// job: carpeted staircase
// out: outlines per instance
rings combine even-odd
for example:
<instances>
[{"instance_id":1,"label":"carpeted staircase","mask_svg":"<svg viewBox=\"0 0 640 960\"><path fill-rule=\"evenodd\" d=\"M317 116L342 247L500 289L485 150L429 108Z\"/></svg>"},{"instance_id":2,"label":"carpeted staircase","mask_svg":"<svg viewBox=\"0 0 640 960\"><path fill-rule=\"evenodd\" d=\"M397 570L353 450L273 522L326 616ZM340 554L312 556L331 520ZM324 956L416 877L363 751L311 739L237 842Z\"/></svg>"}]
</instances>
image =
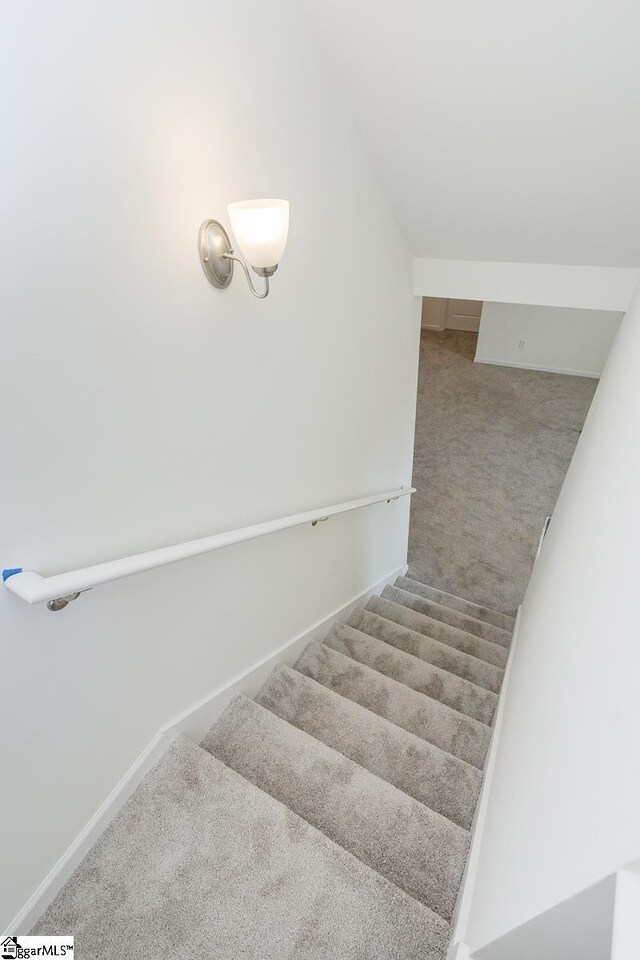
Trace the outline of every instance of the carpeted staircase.
<instances>
[{"instance_id":1,"label":"carpeted staircase","mask_svg":"<svg viewBox=\"0 0 640 960\"><path fill-rule=\"evenodd\" d=\"M448 946L452 916L469 847L471 827L514 619L402 577L330 630L324 642L311 642L293 667L277 665L253 701L240 695L229 705L198 747L186 738L177 739L149 773L34 928L33 934L75 935L77 955L85 960L121 956L134 960L197 956L221 960L367 959L443 960Z\"/></svg>"}]
</instances>

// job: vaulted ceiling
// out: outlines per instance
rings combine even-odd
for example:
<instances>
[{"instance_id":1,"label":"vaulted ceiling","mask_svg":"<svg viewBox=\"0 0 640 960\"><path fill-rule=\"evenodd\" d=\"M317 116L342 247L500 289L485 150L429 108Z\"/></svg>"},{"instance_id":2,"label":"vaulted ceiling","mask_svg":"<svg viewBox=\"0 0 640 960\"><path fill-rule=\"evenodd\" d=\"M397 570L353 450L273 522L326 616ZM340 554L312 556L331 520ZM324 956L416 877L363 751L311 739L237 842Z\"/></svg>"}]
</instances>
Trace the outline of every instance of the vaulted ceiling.
<instances>
[{"instance_id":1,"label":"vaulted ceiling","mask_svg":"<svg viewBox=\"0 0 640 960\"><path fill-rule=\"evenodd\" d=\"M351 106L365 142L415 257L640 267L640 2L634 0L361 0L303 0Z\"/></svg>"}]
</instances>

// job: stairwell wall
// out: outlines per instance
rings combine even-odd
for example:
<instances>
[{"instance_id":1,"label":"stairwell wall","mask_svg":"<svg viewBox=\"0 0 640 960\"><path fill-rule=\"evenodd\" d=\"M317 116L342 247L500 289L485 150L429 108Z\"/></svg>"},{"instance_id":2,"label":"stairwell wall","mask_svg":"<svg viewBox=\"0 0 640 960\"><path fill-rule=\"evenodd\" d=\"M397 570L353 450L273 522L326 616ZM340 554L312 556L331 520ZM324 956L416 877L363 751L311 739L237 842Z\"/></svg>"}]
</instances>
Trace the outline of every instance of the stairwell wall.
<instances>
[{"instance_id":1,"label":"stairwell wall","mask_svg":"<svg viewBox=\"0 0 640 960\"><path fill-rule=\"evenodd\" d=\"M29 1L6 10L0 46L3 134L0 382L3 404L0 492L1 565L52 573L395 487L410 479L417 373L420 301L412 295L410 258L345 108L294 0L229 5L215 0L129 0L100 5L64 0L55 5ZM245 544L97 589L55 616L0 590L2 777L0 863L0 929L14 916L160 726L406 562L409 503L404 500ZM291 201L290 242L267 301L253 300L240 273L226 292L206 283L196 253L197 228L207 216L226 220L227 202L258 196L283 196Z\"/></svg>"},{"instance_id":2,"label":"stairwell wall","mask_svg":"<svg viewBox=\"0 0 640 960\"><path fill-rule=\"evenodd\" d=\"M636 293L615 339L522 606L518 646L514 653L465 941L474 951L635 860L640 852L638 801L640 794L640 645L638 633L638 531L640 527L640 448L637 441L640 418L640 291ZM492 958L490 948L481 955Z\"/></svg>"},{"instance_id":3,"label":"stairwell wall","mask_svg":"<svg viewBox=\"0 0 640 960\"><path fill-rule=\"evenodd\" d=\"M622 314L617 312L485 302L483 306L475 362L542 370L579 376L600 377L609 351L618 329Z\"/></svg>"}]
</instances>

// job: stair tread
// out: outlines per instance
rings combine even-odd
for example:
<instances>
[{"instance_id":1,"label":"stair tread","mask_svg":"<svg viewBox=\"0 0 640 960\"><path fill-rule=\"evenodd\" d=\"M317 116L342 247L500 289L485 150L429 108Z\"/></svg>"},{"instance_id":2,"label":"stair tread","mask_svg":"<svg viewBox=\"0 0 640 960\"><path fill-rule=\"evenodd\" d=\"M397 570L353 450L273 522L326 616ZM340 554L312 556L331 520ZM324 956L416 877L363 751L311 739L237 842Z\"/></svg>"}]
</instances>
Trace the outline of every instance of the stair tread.
<instances>
[{"instance_id":1,"label":"stair tread","mask_svg":"<svg viewBox=\"0 0 640 960\"><path fill-rule=\"evenodd\" d=\"M402 728L481 769L484 763L490 738L489 727L401 683L314 640L307 646L295 664L295 669Z\"/></svg>"},{"instance_id":2,"label":"stair tread","mask_svg":"<svg viewBox=\"0 0 640 960\"><path fill-rule=\"evenodd\" d=\"M453 609L442 603L432 598L417 594L403 585L402 578L397 578L395 584L388 589L393 592L393 596L389 593L390 598L406 605L406 594L412 598L411 607L419 612L485 639L505 647L509 646L511 635L510 631L504 628L477 618L467 613Z\"/></svg>"},{"instance_id":3,"label":"stair tread","mask_svg":"<svg viewBox=\"0 0 640 960\"><path fill-rule=\"evenodd\" d=\"M420 596L424 596L452 609L465 613L477 619L492 623L511 632L515 623L515 617L507 613L491 609L485 605L481 605L446 592L427 584L408 577L402 576L397 578L395 585L402 589Z\"/></svg>"},{"instance_id":4,"label":"stair tread","mask_svg":"<svg viewBox=\"0 0 640 960\"><path fill-rule=\"evenodd\" d=\"M85 958L102 960L106 941L110 951L133 958L181 953L221 957L260 956L263 960L378 957L382 960L445 960L451 920L469 848L471 828L514 618L402 576L342 623L335 623L323 643L311 642L293 668L280 664L273 670L254 702L241 695L232 700L200 746L179 737L150 771L32 929L39 936L71 928Z\"/></svg>"},{"instance_id":5,"label":"stair tread","mask_svg":"<svg viewBox=\"0 0 640 960\"><path fill-rule=\"evenodd\" d=\"M262 706L299 728L465 829L470 829L483 775L477 768L443 751L295 670L280 664L272 672L255 699Z\"/></svg>"},{"instance_id":6,"label":"stair tread","mask_svg":"<svg viewBox=\"0 0 640 960\"><path fill-rule=\"evenodd\" d=\"M409 628L370 609L356 608L347 621L349 625L409 654L489 692L495 696L499 690L502 682L503 672L500 668L470 655L464 652Z\"/></svg>"},{"instance_id":7,"label":"stair tread","mask_svg":"<svg viewBox=\"0 0 640 960\"><path fill-rule=\"evenodd\" d=\"M360 620L361 626L355 627L348 624L334 624L324 641L325 644L417 691L487 725L491 725L497 704L496 694L461 677L399 648L366 631L367 624L371 625L372 613ZM392 628L396 626L389 621L384 621Z\"/></svg>"},{"instance_id":8,"label":"stair tread","mask_svg":"<svg viewBox=\"0 0 640 960\"><path fill-rule=\"evenodd\" d=\"M277 801L183 737L174 742L146 777L35 926L33 935L50 935L72 930L79 951L86 960L103 960L106 954L140 960L149 957L214 956L219 960L236 960L241 956L273 960L323 960L328 956L357 960L364 955L389 960L444 960L450 926Z\"/></svg>"},{"instance_id":9,"label":"stair tread","mask_svg":"<svg viewBox=\"0 0 640 960\"><path fill-rule=\"evenodd\" d=\"M395 599L394 588L385 587L381 596L372 596L367 603L366 608L423 634L500 668L504 669L509 651L500 645L483 639L430 617L411 608L412 595L401 591L404 602L400 603Z\"/></svg>"},{"instance_id":10,"label":"stair tread","mask_svg":"<svg viewBox=\"0 0 640 960\"><path fill-rule=\"evenodd\" d=\"M242 695L233 700L205 737L202 746L224 763L285 804L296 813L411 896L447 920L451 918L468 851L469 833L333 749Z\"/></svg>"}]
</instances>

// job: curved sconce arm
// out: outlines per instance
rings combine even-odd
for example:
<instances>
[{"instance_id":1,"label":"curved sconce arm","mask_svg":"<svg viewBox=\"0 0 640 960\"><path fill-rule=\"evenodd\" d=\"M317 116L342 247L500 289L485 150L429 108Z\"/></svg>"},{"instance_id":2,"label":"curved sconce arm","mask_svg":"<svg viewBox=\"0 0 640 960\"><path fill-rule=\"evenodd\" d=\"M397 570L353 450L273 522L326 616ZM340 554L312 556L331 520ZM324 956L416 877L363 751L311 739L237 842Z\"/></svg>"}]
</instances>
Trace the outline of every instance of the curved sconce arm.
<instances>
[{"instance_id":1,"label":"curved sconce arm","mask_svg":"<svg viewBox=\"0 0 640 960\"><path fill-rule=\"evenodd\" d=\"M243 269L250 289L255 298L263 299L267 297L269 293L269 275L264 273L265 285L265 290L261 293L254 287L248 266L243 259L235 256L231 253L224 253L222 258L240 263Z\"/></svg>"},{"instance_id":2,"label":"curved sconce arm","mask_svg":"<svg viewBox=\"0 0 640 960\"><path fill-rule=\"evenodd\" d=\"M207 220L201 225L198 242L199 254L202 267L207 278L212 285L218 288L227 288L233 279L234 263L239 263L242 267L246 277L248 285L254 297L262 300L269 295L269 278L278 270L278 264L266 267L252 267L253 271L265 280L265 287L262 293L254 286L247 262L243 259L234 255L229 236L222 225L216 220Z\"/></svg>"}]
</instances>

